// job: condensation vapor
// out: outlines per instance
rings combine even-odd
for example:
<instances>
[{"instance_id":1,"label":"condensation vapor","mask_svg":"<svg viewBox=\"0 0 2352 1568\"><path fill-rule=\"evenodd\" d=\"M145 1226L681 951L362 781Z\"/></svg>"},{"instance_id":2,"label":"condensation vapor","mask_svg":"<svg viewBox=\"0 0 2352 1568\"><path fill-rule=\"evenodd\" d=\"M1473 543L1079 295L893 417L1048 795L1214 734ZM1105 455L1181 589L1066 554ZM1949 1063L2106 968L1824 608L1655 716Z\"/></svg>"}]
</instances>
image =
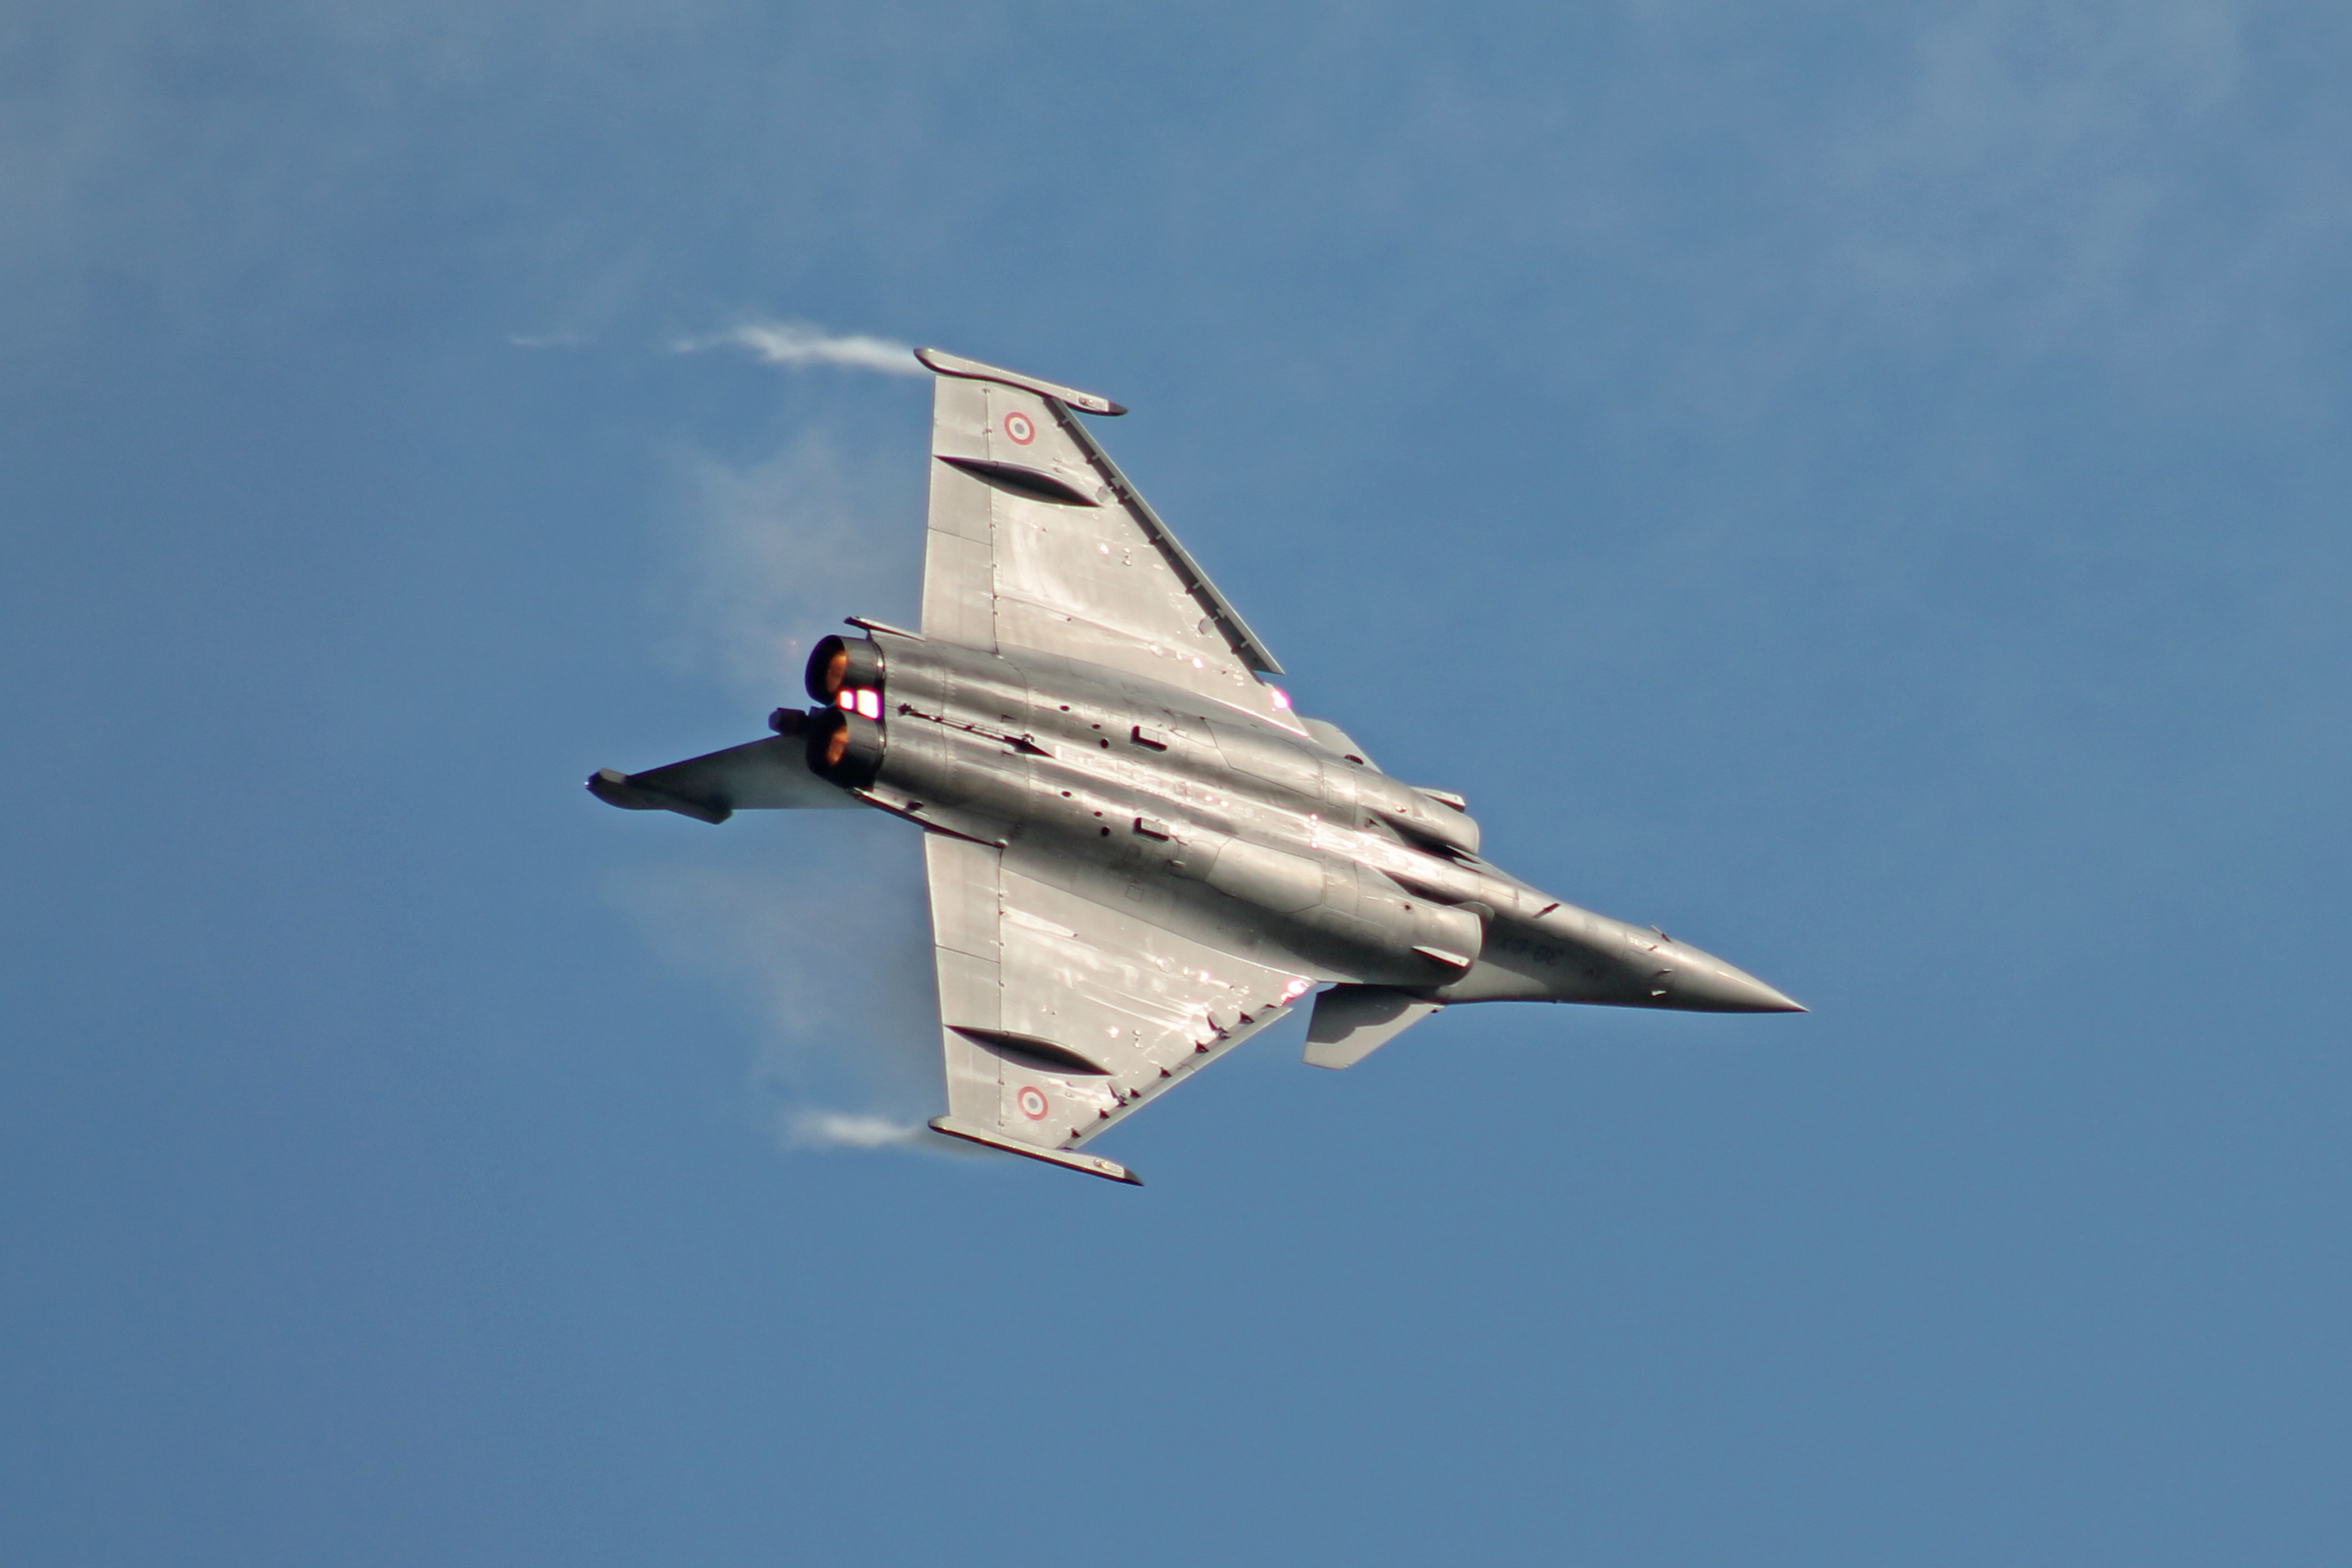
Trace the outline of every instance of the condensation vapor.
<instances>
[{"instance_id":1,"label":"condensation vapor","mask_svg":"<svg viewBox=\"0 0 2352 1568\"><path fill-rule=\"evenodd\" d=\"M616 891L665 955L694 982L717 985L740 1006L751 1047L747 1071L753 1117L787 1147L887 1147L898 1142L886 1129L912 1132L939 1108L939 1045L919 842L910 828L873 813L742 814L693 845L625 876Z\"/></svg>"},{"instance_id":2,"label":"condensation vapor","mask_svg":"<svg viewBox=\"0 0 2352 1568\"><path fill-rule=\"evenodd\" d=\"M716 829L683 822L658 858L623 878L614 891L679 970L735 997L755 1038L748 1074L755 1118L786 1149L893 1149L940 1142L919 1130L940 1101L935 996L919 835L906 825L871 812L743 812ZM676 462L674 568L656 590L658 621L677 630L662 652L678 675L716 679L741 699L740 736L681 735L678 754L758 736L772 707L804 703L800 679L807 647L853 612L906 624L917 619L922 532L922 465L904 452L857 453L838 434L804 430L775 453L744 463L693 452Z\"/></svg>"},{"instance_id":3,"label":"condensation vapor","mask_svg":"<svg viewBox=\"0 0 2352 1568\"><path fill-rule=\"evenodd\" d=\"M931 374L915 360L911 344L867 334L835 334L810 322L754 320L711 335L677 340L671 345L675 353L694 353L718 348L735 348L749 352L767 363L786 366L821 365L910 376Z\"/></svg>"}]
</instances>

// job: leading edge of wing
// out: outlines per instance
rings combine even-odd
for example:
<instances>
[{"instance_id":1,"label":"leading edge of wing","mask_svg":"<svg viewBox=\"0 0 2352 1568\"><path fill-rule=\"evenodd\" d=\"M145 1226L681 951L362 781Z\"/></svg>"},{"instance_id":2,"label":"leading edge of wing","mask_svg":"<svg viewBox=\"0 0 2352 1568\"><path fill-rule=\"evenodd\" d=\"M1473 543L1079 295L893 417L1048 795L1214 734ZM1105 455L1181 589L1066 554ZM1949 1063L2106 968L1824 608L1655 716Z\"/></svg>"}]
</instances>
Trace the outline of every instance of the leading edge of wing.
<instances>
[{"instance_id":1,"label":"leading edge of wing","mask_svg":"<svg viewBox=\"0 0 2352 1568\"><path fill-rule=\"evenodd\" d=\"M1284 668L1159 515L1079 421L1064 418L1066 429L1111 486L1167 558L1187 591L1206 608L1227 642L1251 669L1268 674L1284 675Z\"/></svg>"}]
</instances>

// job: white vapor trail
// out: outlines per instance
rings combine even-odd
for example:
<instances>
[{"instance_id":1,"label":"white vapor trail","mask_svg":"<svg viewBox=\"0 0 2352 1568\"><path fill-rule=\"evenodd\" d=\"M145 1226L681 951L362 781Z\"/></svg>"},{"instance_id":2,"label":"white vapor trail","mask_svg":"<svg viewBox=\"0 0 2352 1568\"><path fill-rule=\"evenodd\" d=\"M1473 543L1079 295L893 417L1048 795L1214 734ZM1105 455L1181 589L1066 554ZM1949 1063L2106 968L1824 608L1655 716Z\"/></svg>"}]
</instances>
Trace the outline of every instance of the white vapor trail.
<instances>
[{"instance_id":1,"label":"white vapor trail","mask_svg":"<svg viewBox=\"0 0 2352 1568\"><path fill-rule=\"evenodd\" d=\"M691 353L723 347L746 349L769 364L797 366L821 364L912 376L930 374L914 358L912 346L896 341L865 334L833 335L818 325L803 321L752 321L708 337L677 339L671 346L676 353Z\"/></svg>"},{"instance_id":2,"label":"white vapor trail","mask_svg":"<svg viewBox=\"0 0 2352 1568\"><path fill-rule=\"evenodd\" d=\"M867 1151L924 1143L919 1125L895 1121L881 1116L812 1109L793 1114L782 1130L782 1141L789 1148L804 1149L846 1148Z\"/></svg>"}]
</instances>

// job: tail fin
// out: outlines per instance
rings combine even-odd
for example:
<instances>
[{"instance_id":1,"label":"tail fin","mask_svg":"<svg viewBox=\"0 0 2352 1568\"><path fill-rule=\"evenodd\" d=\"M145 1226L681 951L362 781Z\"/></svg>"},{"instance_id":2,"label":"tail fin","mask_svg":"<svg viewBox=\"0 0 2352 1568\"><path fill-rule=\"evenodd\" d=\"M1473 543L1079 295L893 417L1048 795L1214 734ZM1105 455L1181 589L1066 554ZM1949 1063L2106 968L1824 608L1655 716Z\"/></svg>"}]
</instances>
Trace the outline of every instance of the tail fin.
<instances>
[{"instance_id":1,"label":"tail fin","mask_svg":"<svg viewBox=\"0 0 2352 1568\"><path fill-rule=\"evenodd\" d=\"M631 810L667 810L712 824L725 821L736 809L850 807L860 804L852 795L815 776L809 769L803 742L794 734L782 734L633 774L605 768L589 779L587 788L606 804Z\"/></svg>"}]
</instances>

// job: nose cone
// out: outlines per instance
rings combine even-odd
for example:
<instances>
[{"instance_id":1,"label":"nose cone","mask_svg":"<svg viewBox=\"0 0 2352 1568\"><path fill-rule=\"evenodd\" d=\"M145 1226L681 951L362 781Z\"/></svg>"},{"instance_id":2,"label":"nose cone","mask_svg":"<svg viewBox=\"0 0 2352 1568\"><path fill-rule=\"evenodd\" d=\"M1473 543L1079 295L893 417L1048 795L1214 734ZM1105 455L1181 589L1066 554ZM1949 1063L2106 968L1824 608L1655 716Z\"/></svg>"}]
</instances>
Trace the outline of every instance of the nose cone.
<instances>
[{"instance_id":1,"label":"nose cone","mask_svg":"<svg viewBox=\"0 0 2352 1568\"><path fill-rule=\"evenodd\" d=\"M1655 1006L1677 1010L1748 1013L1775 1012L1804 1012L1808 1010L1769 984L1711 955L1680 943L1660 954L1671 963L1671 970L1654 983L1654 991L1662 989L1665 994L1653 998Z\"/></svg>"}]
</instances>

